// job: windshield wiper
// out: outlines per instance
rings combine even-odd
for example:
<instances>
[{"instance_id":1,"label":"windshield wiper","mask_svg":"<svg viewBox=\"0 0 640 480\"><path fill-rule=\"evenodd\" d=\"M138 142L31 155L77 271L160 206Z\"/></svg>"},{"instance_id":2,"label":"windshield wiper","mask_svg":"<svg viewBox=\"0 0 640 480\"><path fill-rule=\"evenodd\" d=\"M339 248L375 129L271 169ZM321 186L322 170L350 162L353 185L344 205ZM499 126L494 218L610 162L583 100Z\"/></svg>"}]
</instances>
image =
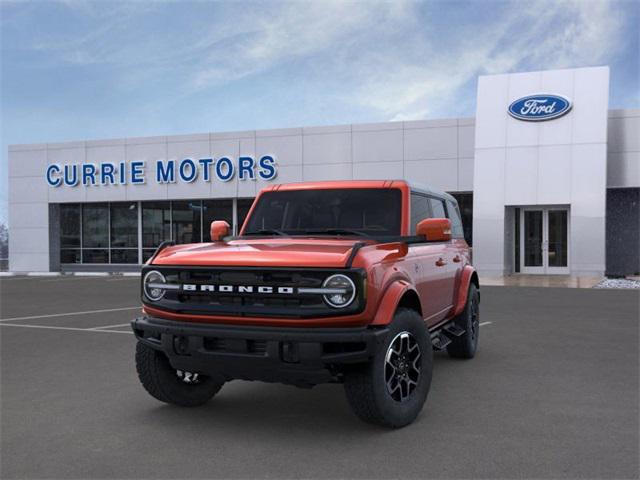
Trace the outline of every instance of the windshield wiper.
<instances>
[{"instance_id":1,"label":"windshield wiper","mask_svg":"<svg viewBox=\"0 0 640 480\"><path fill-rule=\"evenodd\" d=\"M253 231L249 232L245 232L244 235L272 235L287 236L288 234L282 231L275 229L265 229L261 230Z\"/></svg>"},{"instance_id":2,"label":"windshield wiper","mask_svg":"<svg viewBox=\"0 0 640 480\"><path fill-rule=\"evenodd\" d=\"M357 230L336 228L330 228L332 229L316 230L305 230L304 233L307 234L317 234L338 235L348 235L365 236L365 237L370 236L363 232Z\"/></svg>"}]
</instances>

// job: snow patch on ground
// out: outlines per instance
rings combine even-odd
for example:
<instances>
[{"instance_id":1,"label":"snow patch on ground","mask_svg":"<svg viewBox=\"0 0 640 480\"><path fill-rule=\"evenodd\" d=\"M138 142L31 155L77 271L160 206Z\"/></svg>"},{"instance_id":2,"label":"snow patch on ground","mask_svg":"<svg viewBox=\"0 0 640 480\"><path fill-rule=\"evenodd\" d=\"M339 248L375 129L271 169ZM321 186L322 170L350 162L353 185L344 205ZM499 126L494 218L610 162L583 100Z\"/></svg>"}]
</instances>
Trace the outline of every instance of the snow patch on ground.
<instances>
[{"instance_id":1,"label":"snow patch on ground","mask_svg":"<svg viewBox=\"0 0 640 480\"><path fill-rule=\"evenodd\" d=\"M605 279L592 288L601 289L640 289L640 281L636 280L628 279Z\"/></svg>"}]
</instances>

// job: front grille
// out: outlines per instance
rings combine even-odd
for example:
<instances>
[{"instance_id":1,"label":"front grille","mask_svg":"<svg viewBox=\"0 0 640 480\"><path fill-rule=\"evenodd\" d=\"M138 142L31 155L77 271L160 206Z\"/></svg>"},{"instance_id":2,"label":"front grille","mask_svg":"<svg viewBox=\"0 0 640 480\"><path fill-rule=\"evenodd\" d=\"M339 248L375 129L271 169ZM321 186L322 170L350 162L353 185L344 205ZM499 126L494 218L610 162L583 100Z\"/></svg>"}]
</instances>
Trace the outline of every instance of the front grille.
<instances>
[{"instance_id":1,"label":"front grille","mask_svg":"<svg viewBox=\"0 0 640 480\"><path fill-rule=\"evenodd\" d=\"M156 302L151 302L143 296L143 302L153 307L177 313L207 315L301 318L354 314L362 310L364 302L364 272L356 269L343 270L327 269L269 269L202 267L151 267L144 268L142 279L149 270L157 270L163 274L168 283L181 287L171 290L166 290L164 297ZM356 286L356 297L350 306L340 309L332 308L326 304L321 294L297 292L299 288L321 288L326 278L336 273L341 273L349 276ZM185 290L185 285L195 286L195 291ZM212 291L201 291L202 286L215 289ZM259 291L261 287L273 290L267 293ZM219 291L222 286L233 291ZM249 286L253 291L246 291ZM238 291L241 287L246 290Z\"/></svg>"}]
</instances>

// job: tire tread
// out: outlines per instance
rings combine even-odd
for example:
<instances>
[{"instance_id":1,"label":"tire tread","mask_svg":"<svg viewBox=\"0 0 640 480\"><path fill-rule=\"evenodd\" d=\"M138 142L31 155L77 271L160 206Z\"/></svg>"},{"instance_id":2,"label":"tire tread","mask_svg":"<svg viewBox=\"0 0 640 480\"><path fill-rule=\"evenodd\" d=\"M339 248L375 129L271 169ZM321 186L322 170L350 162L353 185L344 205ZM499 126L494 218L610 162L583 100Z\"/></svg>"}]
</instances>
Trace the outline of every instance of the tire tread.
<instances>
[{"instance_id":1,"label":"tire tread","mask_svg":"<svg viewBox=\"0 0 640 480\"><path fill-rule=\"evenodd\" d=\"M451 342L447 347L447 352L451 358L469 359L474 358L477 347L473 347L470 331L471 320L470 316L471 302L477 297L478 293L476 285L472 283L469 287L466 304L464 309L455 320L455 323L461 328L465 330L465 333L459 337L454 337Z\"/></svg>"},{"instance_id":2,"label":"tire tread","mask_svg":"<svg viewBox=\"0 0 640 480\"><path fill-rule=\"evenodd\" d=\"M153 397L162 402L187 407L195 407L207 403L223 386L225 380L206 377L201 384L193 385L182 384L174 378L175 372L164 354L149 347L139 341L136 346L136 368L139 379L146 391Z\"/></svg>"},{"instance_id":3,"label":"tire tread","mask_svg":"<svg viewBox=\"0 0 640 480\"><path fill-rule=\"evenodd\" d=\"M401 409L406 407L384 405L380 400L381 393L378 389L387 388L374 380L380 373L376 368L376 358L368 363L353 369L345 375L345 392L349 403L354 413L365 422L391 428L397 428L405 426L413 422L421 410L424 403L424 399L416 409L398 414L397 409ZM423 321L420 315L414 310L406 308L400 308L396 311L392 324L410 324L423 326ZM427 376L424 381L429 382L426 386L425 399L431 382L432 349L427 329L424 324L427 344L422 347L427 349L421 353L427 358L428 371L423 372ZM377 355L386 355L386 351L380 351Z\"/></svg>"}]
</instances>

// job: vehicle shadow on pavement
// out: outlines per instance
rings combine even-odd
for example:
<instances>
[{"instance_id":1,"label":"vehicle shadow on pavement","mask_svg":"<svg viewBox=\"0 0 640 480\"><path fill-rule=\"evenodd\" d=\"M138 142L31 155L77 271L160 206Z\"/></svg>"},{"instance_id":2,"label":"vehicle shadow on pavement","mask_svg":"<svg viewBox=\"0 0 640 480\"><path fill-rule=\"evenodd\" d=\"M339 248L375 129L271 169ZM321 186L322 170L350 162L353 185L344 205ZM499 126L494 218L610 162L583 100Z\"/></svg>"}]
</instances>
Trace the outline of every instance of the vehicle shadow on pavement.
<instances>
[{"instance_id":1,"label":"vehicle shadow on pavement","mask_svg":"<svg viewBox=\"0 0 640 480\"><path fill-rule=\"evenodd\" d=\"M373 432L385 433L392 430L364 423L351 411L341 384L332 384L320 385L307 389L286 385L236 380L225 384L220 392L205 406L193 408L184 408L156 403L150 398L145 407L136 410L136 418L143 422L159 422L167 429L176 429L187 431L193 428L214 431L219 435L221 429L237 430L240 432L264 430L271 434L290 433L293 428L307 432L311 430L320 435L325 433L329 436L340 432L354 434L360 432L369 435ZM449 358L445 353L435 353L434 358L434 369L447 368L445 364L450 364L449 368L464 367L463 363ZM428 399L424 409L417 419L416 424L428 421L430 404ZM444 380L443 376L438 375L440 381Z\"/></svg>"}]
</instances>

